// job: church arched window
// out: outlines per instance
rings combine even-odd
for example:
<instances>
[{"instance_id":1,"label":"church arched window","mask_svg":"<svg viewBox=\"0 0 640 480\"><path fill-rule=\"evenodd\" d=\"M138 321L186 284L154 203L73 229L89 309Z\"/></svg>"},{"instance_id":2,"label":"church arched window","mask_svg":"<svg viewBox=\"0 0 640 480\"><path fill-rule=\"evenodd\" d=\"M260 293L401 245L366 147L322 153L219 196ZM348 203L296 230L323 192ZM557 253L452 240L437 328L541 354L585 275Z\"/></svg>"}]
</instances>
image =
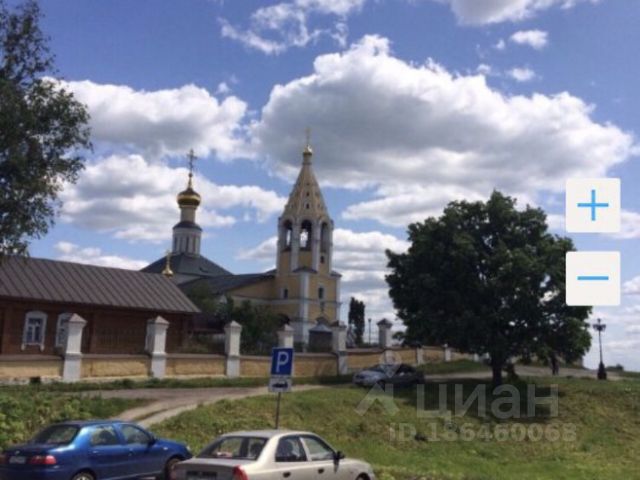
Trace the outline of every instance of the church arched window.
<instances>
[{"instance_id":1,"label":"church arched window","mask_svg":"<svg viewBox=\"0 0 640 480\"><path fill-rule=\"evenodd\" d=\"M323 221L321 228L320 234L321 238L321 252L325 253L329 251L330 241L330 231L328 223L324 222Z\"/></svg>"},{"instance_id":2,"label":"church arched window","mask_svg":"<svg viewBox=\"0 0 640 480\"><path fill-rule=\"evenodd\" d=\"M292 238L292 225L291 221L287 220L282 226L281 232L282 240L281 242L283 250L288 250L291 248Z\"/></svg>"},{"instance_id":3,"label":"church arched window","mask_svg":"<svg viewBox=\"0 0 640 480\"><path fill-rule=\"evenodd\" d=\"M302 222L300 234L300 248L304 250L310 250L311 246L312 232L312 225L310 221L306 220Z\"/></svg>"}]
</instances>

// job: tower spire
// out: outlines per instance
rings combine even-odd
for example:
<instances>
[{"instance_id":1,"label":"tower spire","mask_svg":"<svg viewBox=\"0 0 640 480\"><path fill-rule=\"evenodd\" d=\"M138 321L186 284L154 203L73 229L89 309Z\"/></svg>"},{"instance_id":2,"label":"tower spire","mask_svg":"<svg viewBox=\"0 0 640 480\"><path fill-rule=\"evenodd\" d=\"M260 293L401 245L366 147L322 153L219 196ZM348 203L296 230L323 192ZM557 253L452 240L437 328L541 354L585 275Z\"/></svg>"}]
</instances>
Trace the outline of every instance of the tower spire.
<instances>
[{"instance_id":1,"label":"tower spire","mask_svg":"<svg viewBox=\"0 0 640 480\"><path fill-rule=\"evenodd\" d=\"M303 151L303 163L310 163L311 161L311 156L313 155L313 151L310 144L311 130L308 126L305 130L306 140L306 145Z\"/></svg>"}]
</instances>

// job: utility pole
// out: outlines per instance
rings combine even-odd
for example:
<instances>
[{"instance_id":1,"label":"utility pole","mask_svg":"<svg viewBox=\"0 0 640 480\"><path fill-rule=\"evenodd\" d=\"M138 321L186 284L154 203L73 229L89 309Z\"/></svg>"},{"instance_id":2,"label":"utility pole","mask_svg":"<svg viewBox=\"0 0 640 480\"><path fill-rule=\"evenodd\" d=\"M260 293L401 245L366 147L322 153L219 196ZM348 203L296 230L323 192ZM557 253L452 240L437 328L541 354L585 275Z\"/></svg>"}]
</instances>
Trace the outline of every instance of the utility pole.
<instances>
[{"instance_id":1,"label":"utility pole","mask_svg":"<svg viewBox=\"0 0 640 480\"><path fill-rule=\"evenodd\" d=\"M372 336L372 330L371 332L372 325L371 327L372 319L370 318L368 319L369 329L369 342L368 340L369 347L371 346Z\"/></svg>"},{"instance_id":2,"label":"utility pole","mask_svg":"<svg viewBox=\"0 0 640 480\"><path fill-rule=\"evenodd\" d=\"M602 332L606 330L606 324L602 323L599 317L596 324L595 322L592 326L598 333L599 347L600 361L598 369L597 378L600 380L607 380L607 374L605 366L604 367L601 336Z\"/></svg>"}]
</instances>

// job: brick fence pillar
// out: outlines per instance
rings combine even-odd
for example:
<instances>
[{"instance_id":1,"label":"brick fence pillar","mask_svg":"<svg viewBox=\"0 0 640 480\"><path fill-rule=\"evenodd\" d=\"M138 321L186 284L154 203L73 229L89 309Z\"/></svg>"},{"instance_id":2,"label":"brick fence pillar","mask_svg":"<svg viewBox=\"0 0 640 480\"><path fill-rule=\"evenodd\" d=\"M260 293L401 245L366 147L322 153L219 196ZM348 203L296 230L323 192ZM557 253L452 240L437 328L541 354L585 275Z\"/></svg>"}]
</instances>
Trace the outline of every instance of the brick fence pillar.
<instances>
[{"instance_id":1,"label":"brick fence pillar","mask_svg":"<svg viewBox=\"0 0 640 480\"><path fill-rule=\"evenodd\" d=\"M65 346L63 370L63 382L74 382L79 380L81 376L82 360L82 355L81 351L83 331L87 323L83 318L76 314L73 314L67 324L67 336Z\"/></svg>"},{"instance_id":2,"label":"brick fence pillar","mask_svg":"<svg viewBox=\"0 0 640 480\"><path fill-rule=\"evenodd\" d=\"M167 356L166 351L166 334L169 327L169 322L160 315L147 321L146 352L151 356L151 362L150 373L153 378L161 378L165 377Z\"/></svg>"},{"instance_id":3,"label":"brick fence pillar","mask_svg":"<svg viewBox=\"0 0 640 480\"><path fill-rule=\"evenodd\" d=\"M348 358L346 348L347 326L339 322L335 322L332 327L332 351L337 357L337 371L338 375L344 375L348 373Z\"/></svg>"},{"instance_id":4,"label":"brick fence pillar","mask_svg":"<svg viewBox=\"0 0 640 480\"><path fill-rule=\"evenodd\" d=\"M240 345L242 326L234 320L224 327L225 335L226 371L225 372L227 377L240 377Z\"/></svg>"},{"instance_id":5,"label":"brick fence pillar","mask_svg":"<svg viewBox=\"0 0 640 480\"><path fill-rule=\"evenodd\" d=\"M385 349L392 347L392 330L391 332L392 324L388 320L384 319L377 323L379 331L379 344L380 348Z\"/></svg>"}]
</instances>

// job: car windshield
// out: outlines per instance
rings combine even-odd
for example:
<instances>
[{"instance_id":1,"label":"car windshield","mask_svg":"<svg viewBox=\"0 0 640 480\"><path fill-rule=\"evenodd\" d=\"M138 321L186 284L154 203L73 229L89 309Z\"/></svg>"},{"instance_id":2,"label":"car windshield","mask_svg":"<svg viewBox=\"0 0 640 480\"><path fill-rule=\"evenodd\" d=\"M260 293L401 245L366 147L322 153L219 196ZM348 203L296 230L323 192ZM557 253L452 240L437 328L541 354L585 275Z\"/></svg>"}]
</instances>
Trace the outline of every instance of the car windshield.
<instances>
[{"instance_id":1,"label":"car windshield","mask_svg":"<svg viewBox=\"0 0 640 480\"><path fill-rule=\"evenodd\" d=\"M30 442L34 444L48 444L65 445L70 443L76 436L79 430L78 426L70 425L54 425L44 429L35 436Z\"/></svg>"},{"instance_id":2,"label":"car windshield","mask_svg":"<svg viewBox=\"0 0 640 480\"><path fill-rule=\"evenodd\" d=\"M217 458L240 459L256 460L262 451L267 439L260 437L238 436L231 436L221 438L217 440L202 451L198 456L200 458Z\"/></svg>"}]
</instances>

